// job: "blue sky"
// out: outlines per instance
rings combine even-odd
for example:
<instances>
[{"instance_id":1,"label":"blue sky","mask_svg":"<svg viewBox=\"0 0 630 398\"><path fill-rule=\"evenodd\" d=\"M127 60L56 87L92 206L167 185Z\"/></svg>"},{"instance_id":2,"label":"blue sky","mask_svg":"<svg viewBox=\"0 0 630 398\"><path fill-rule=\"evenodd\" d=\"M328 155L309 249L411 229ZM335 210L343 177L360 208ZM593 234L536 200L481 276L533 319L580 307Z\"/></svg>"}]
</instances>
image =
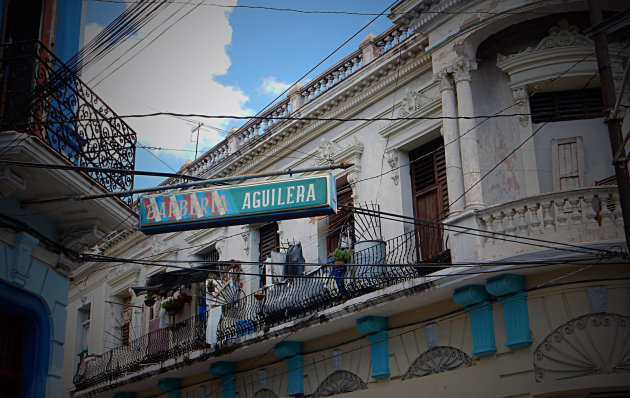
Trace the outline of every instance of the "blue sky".
<instances>
[{"instance_id":1,"label":"blue sky","mask_svg":"<svg viewBox=\"0 0 630 398\"><path fill-rule=\"evenodd\" d=\"M176 3L169 6L155 22L128 40L127 48L135 44L134 49L123 55L124 47L84 74L84 79L118 114L147 113L157 110L190 113L250 115L264 108L286 87L294 82L370 21L374 16L311 14L240 8L222 8L202 5L186 16L192 6ZM138 147L136 169L173 172L194 155L193 119L188 121L166 117L154 119L131 119L127 121L138 134L139 144L166 149L149 151ZM313 1L265 0L257 2L238 2L238 4L294 9L380 13L394 1L360 0L323 0ZM92 37L125 9L123 4L88 0L85 39ZM389 19L381 17L301 82L306 82L340 59L357 49L361 41L370 33L379 34L392 25ZM223 138L225 134L213 129L229 130L233 125L240 126L244 121L216 120L200 120L205 124L200 133L200 152L207 150ZM136 177L136 188L158 185L160 178ZM162 35L137 55L128 60L133 54L163 31ZM234 5L236 0L222 0L221 4ZM219 3L219 1L202 0L208 3Z\"/></svg>"}]
</instances>

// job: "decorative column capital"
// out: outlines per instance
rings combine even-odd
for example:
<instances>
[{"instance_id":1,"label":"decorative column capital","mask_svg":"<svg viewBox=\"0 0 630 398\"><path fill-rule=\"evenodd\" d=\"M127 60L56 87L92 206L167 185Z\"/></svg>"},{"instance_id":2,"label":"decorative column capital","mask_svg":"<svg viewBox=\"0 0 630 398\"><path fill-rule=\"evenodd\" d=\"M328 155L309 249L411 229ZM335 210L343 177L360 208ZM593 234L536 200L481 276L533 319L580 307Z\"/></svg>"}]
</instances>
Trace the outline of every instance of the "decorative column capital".
<instances>
[{"instance_id":1,"label":"decorative column capital","mask_svg":"<svg viewBox=\"0 0 630 398\"><path fill-rule=\"evenodd\" d=\"M303 349L303 342L285 340L279 343L274 347L274 354L279 357L284 358L289 358L296 355L301 354Z\"/></svg>"},{"instance_id":2,"label":"decorative column capital","mask_svg":"<svg viewBox=\"0 0 630 398\"><path fill-rule=\"evenodd\" d=\"M454 85L453 80L450 74L447 69L443 69L436 73L433 77L434 81L438 82L440 90L440 92L447 90L454 90Z\"/></svg>"},{"instance_id":3,"label":"decorative column capital","mask_svg":"<svg viewBox=\"0 0 630 398\"><path fill-rule=\"evenodd\" d=\"M460 55L453 63L452 70L454 77L456 83L463 81L471 81L471 71L477 69L477 63L466 58Z\"/></svg>"},{"instance_id":4,"label":"decorative column capital","mask_svg":"<svg viewBox=\"0 0 630 398\"><path fill-rule=\"evenodd\" d=\"M356 320L356 326L358 331L363 334L367 335L381 331L387 329L387 318L378 316L366 316Z\"/></svg>"},{"instance_id":5,"label":"decorative column capital","mask_svg":"<svg viewBox=\"0 0 630 398\"><path fill-rule=\"evenodd\" d=\"M468 285L455 289L453 297L454 301L458 304L467 307L469 307L483 302L489 300L489 296L485 289L483 285Z\"/></svg>"},{"instance_id":6,"label":"decorative column capital","mask_svg":"<svg viewBox=\"0 0 630 398\"><path fill-rule=\"evenodd\" d=\"M181 380L180 378L163 378L158 380L157 388L162 391L166 392L170 398L180 398L180 394Z\"/></svg>"},{"instance_id":7,"label":"decorative column capital","mask_svg":"<svg viewBox=\"0 0 630 398\"><path fill-rule=\"evenodd\" d=\"M525 276L513 274L504 274L492 277L487 280L486 289L490 294L500 298L504 296L517 293L523 291L525 288Z\"/></svg>"},{"instance_id":8,"label":"decorative column capital","mask_svg":"<svg viewBox=\"0 0 630 398\"><path fill-rule=\"evenodd\" d=\"M527 127L529 123L530 119L529 113L530 113L529 107L528 100L529 95L525 86L521 86L512 88L512 93L513 99L515 103L516 112L520 114L519 117L519 122L522 127Z\"/></svg>"},{"instance_id":9,"label":"decorative column capital","mask_svg":"<svg viewBox=\"0 0 630 398\"><path fill-rule=\"evenodd\" d=\"M221 362L216 362L210 365L210 373L216 376L224 376L233 373L235 369L235 365L233 362L223 361L219 361Z\"/></svg>"}]
</instances>

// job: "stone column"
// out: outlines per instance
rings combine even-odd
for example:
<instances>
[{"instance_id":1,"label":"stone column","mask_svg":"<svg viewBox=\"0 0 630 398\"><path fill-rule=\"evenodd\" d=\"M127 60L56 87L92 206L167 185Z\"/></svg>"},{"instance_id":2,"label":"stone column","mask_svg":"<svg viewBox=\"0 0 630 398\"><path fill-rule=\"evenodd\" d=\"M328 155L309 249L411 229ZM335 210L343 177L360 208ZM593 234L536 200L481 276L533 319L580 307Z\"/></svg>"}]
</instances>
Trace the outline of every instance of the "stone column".
<instances>
[{"instance_id":1,"label":"stone column","mask_svg":"<svg viewBox=\"0 0 630 398\"><path fill-rule=\"evenodd\" d=\"M449 210L449 215L455 215L461 212L464 207L464 198L457 200L464 192L464 187L462 171L462 160L460 148L458 120L453 117L457 117L456 101L453 80L446 70L442 70L433 78L438 81L442 97L442 111L444 118L442 124L442 132L445 148L445 160L447 172L447 182L449 202L451 203Z\"/></svg>"},{"instance_id":2,"label":"stone column","mask_svg":"<svg viewBox=\"0 0 630 398\"><path fill-rule=\"evenodd\" d=\"M528 115L531 113L528 98L528 92L524 86L512 88L512 94L515 105L516 113L523 114L519 117L518 132L516 138L516 145L527 140L519 151L521 155L523 163L523 178L526 188L526 196L534 196L540 194L537 166L534 143L534 139L528 139L532 132L531 117Z\"/></svg>"},{"instance_id":3,"label":"stone column","mask_svg":"<svg viewBox=\"0 0 630 398\"><path fill-rule=\"evenodd\" d=\"M481 188L481 183L477 183L480 178L480 171L478 141L474 119L459 119L459 130L461 146L461 152L463 171L464 188L466 192L465 196L466 200L465 209L477 209L483 207L483 200ZM474 116L473 100L471 86L471 71L476 69L476 64L463 57L459 57L454 63L453 68L453 72L456 85L458 113L459 117L470 117Z\"/></svg>"}]
</instances>

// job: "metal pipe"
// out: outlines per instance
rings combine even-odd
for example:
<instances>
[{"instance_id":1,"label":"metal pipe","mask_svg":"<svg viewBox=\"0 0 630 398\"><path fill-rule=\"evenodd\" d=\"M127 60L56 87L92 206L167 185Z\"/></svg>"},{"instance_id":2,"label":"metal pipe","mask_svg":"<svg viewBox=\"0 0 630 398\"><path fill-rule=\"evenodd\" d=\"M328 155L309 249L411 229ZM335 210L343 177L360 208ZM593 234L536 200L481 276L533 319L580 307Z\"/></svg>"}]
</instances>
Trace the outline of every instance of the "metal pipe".
<instances>
[{"instance_id":1,"label":"metal pipe","mask_svg":"<svg viewBox=\"0 0 630 398\"><path fill-rule=\"evenodd\" d=\"M83 195L72 198L77 201L129 195L141 193L161 191L205 186L228 182L241 181L254 178L267 177L283 175L289 175L317 171L340 169L347 169L355 164L343 162L335 165L301 169L288 169L284 171L261 173L230 177L194 182L140 189L116 192L111 192L103 194Z\"/></svg>"}]
</instances>

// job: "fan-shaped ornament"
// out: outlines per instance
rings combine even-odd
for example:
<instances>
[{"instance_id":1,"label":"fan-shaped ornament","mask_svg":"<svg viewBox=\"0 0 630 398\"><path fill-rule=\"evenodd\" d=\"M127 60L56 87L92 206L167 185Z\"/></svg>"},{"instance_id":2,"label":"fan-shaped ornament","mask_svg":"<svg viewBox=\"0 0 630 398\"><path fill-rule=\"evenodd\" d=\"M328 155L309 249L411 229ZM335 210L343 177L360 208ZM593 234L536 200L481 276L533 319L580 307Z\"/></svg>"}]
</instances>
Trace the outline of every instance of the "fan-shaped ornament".
<instances>
[{"instance_id":1,"label":"fan-shaped ornament","mask_svg":"<svg viewBox=\"0 0 630 398\"><path fill-rule=\"evenodd\" d=\"M363 382L359 376L351 372L343 370L339 370L334 372L324 379L313 395L313 398L324 397L350 392L363 389L367 389L367 385Z\"/></svg>"},{"instance_id":2,"label":"fan-shaped ornament","mask_svg":"<svg viewBox=\"0 0 630 398\"><path fill-rule=\"evenodd\" d=\"M454 347L446 346L436 346L422 353L412 364L405 374L402 379L403 380L435 374L453 370L462 366L467 367L472 366L472 358L462 351Z\"/></svg>"},{"instance_id":3,"label":"fan-shaped ornament","mask_svg":"<svg viewBox=\"0 0 630 398\"><path fill-rule=\"evenodd\" d=\"M572 320L560 326L544 339L534 352L534 362L535 378L538 383L545 379L558 380L592 375L611 374L626 372L630 372L630 317L611 313L588 314Z\"/></svg>"}]
</instances>

